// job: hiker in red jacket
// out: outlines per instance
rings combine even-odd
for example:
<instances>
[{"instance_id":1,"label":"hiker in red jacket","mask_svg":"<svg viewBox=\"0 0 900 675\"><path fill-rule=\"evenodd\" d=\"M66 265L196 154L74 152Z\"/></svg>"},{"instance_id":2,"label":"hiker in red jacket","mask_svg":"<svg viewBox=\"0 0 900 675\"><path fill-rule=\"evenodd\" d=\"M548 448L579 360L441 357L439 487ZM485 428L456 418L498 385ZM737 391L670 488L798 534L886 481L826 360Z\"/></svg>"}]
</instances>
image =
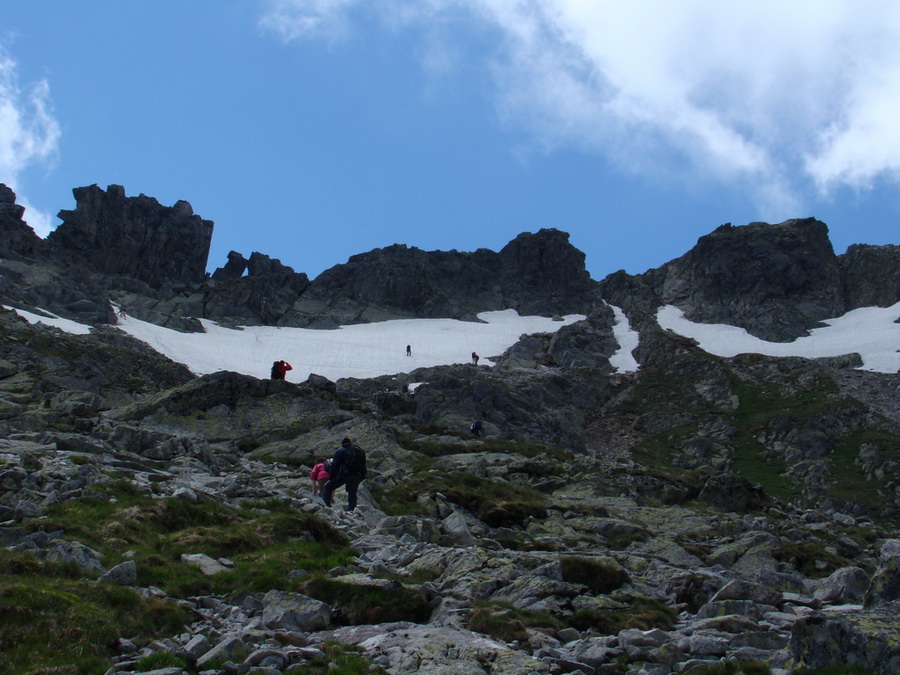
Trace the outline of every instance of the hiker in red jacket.
<instances>
[{"instance_id":1,"label":"hiker in red jacket","mask_svg":"<svg viewBox=\"0 0 900 675\"><path fill-rule=\"evenodd\" d=\"M271 371L271 379L276 380L285 380L286 372L292 370L292 366L284 360L274 361Z\"/></svg>"}]
</instances>

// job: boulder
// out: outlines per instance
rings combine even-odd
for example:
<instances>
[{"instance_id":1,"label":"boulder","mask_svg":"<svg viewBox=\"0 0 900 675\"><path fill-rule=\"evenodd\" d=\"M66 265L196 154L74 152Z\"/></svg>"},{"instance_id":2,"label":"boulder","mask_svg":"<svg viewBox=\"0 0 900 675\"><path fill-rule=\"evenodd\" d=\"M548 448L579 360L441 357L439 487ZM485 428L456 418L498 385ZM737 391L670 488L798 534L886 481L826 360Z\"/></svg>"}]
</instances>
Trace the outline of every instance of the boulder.
<instances>
[{"instance_id":1,"label":"boulder","mask_svg":"<svg viewBox=\"0 0 900 675\"><path fill-rule=\"evenodd\" d=\"M207 576L213 576L229 569L216 560L204 554L181 554L181 564L198 567L203 574Z\"/></svg>"},{"instance_id":2,"label":"boulder","mask_svg":"<svg viewBox=\"0 0 900 675\"><path fill-rule=\"evenodd\" d=\"M869 575L862 569L858 567L848 567L836 570L828 578L821 581L818 588L813 594L816 599L834 604L862 603L870 582Z\"/></svg>"},{"instance_id":3,"label":"boulder","mask_svg":"<svg viewBox=\"0 0 900 675\"><path fill-rule=\"evenodd\" d=\"M98 581L124 586L134 586L137 582L137 570L134 561L129 560L113 567L100 577Z\"/></svg>"},{"instance_id":4,"label":"boulder","mask_svg":"<svg viewBox=\"0 0 900 675\"><path fill-rule=\"evenodd\" d=\"M809 670L815 670L832 666L855 666L879 673L900 673L900 602L894 601L857 611L825 610L799 619L794 625L791 632L790 651L795 660Z\"/></svg>"},{"instance_id":5,"label":"boulder","mask_svg":"<svg viewBox=\"0 0 900 675\"><path fill-rule=\"evenodd\" d=\"M900 601L900 539L890 539L885 541L881 548L878 568L872 578L870 587L866 590L865 601L865 606L870 607L883 602Z\"/></svg>"},{"instance_id":6,"label":"boulder","mask_svg":"<svg viewBox=\"0 0 900 675\"><path fill-rule=\"evenodd\" d=\"M270 629L276 630L280 629L305 632L325 629L330 624L331 611L329 605L302 594L274 590L267 592L263 598L262 622Z\"/></svg>"}]
</instances>

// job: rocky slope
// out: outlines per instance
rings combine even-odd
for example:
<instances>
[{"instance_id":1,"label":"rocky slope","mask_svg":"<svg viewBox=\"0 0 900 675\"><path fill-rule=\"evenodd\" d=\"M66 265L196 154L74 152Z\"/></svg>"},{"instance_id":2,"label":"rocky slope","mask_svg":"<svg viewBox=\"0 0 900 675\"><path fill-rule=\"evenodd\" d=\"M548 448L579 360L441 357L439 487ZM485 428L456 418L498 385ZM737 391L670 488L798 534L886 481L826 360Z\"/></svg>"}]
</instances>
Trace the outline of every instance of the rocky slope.
<instances>
[{"instance_id":1,"label":"rocky slope","mask_svg":"<svg viewBox=\"0 0 900 675\"><path fill-rule=\"evenodd\" d=\"M740 662L757 672L856 664L878 674L900 670L900 558L898 456L900 445L900 376L853 371L853 359L715 358L653 324L655 307L670 300L708 320L742 322L759 334L786 336L850 305L897 302L897 247L857 247L835 257L819 222L719 229L678 260L634 278L619 272L594 285L562 233L525 234L499 253L427 253L402 247L365 254L312 282L264 255L234 255L210 280L194 278L189 255L140 278L105 268L101 251L68 265L53 248L67 245L30 236L10 192L0 191L2 302L104 323L112 299L161 323L191 329L193 317L319 323L447 311L463 317L506 301L537 311L581 310L590 317L555 334L524 337L490 369L461 364L370 380L280 382L223 372L198 378L108 325L80 337L0 314L0 672L320 673L337 666L346 672L435 673L673 673ZM345 435L367 449L370 471L356 513L326 508L310 492L307 476L314 460L330 455ZM641 330L638 373L613 375L612 309L596 299L597 288ZM154 233L207 226L184 206L170 210L141 198L119 210L127 220L139 201L155 214ZM128 198L114 188L81 192L79 227L98 232L111 220L92 220L92 205ZM402 285L411 268L429 280L426 295ZM476 414L485 414L486 438L472 438L466 428ZM533 296L515 284L515 271L541 285ZM466 292L453 296L446 278L466 278ZM483 265L494 268L494 286L486 285ZM756 262L737 271L750 249ZM778 263L787 276L766 275Z\"/></svg>"}]
</instances>

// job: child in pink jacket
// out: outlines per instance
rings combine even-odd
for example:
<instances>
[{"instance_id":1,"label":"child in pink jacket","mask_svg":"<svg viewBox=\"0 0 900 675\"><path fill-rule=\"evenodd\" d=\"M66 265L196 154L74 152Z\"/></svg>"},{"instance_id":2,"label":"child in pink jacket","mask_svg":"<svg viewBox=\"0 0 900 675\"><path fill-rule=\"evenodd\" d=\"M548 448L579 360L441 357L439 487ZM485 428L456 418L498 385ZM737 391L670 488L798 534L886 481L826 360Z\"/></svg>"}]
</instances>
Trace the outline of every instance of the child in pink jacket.
<instances>
[{"instance_id":1,"label":"child in pink jacket","mask_svg":"<svg viewBox=\"0 0 900 675\"><path fill-rule=\"evenodd\" d=\"M315 465L312 470L310 476L312 483L312 490L314 495L318 496L329 478L329 470L331 462L330 460L323 460Z\"/></svg>"}]
</instances>

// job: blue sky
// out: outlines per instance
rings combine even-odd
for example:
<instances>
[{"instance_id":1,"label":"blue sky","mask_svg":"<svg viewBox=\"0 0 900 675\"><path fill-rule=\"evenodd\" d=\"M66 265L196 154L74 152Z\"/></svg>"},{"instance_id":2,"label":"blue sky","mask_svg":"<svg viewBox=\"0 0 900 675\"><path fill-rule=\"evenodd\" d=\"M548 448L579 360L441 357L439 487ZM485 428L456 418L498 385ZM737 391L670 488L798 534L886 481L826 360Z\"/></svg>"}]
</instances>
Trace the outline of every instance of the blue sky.
<instances>
[{"instance_id":1,"label":"blue sky","mask_svg":"<svg viewBox=\"0 0 900 675\"><path fill-rule=\"evenodd\" d=\"M499 249L521 232L552 226L569 232L595 280L621 268L637 274L679 256L718 225L814 216L828 223L836 253L853 243L900 244L900 3L882 0L769 2L558 0L170 0L0 1L0 180L15 188L29 223L43 236L57 224L56 212L74 207L72 187L123 184L128 195L147 194L167 205L186 199L200 216L215 222L209 269L223 265L229 250L265 253L310 276L372 248L402 243L428 250Z\"/></svg>"}]
</instances>

